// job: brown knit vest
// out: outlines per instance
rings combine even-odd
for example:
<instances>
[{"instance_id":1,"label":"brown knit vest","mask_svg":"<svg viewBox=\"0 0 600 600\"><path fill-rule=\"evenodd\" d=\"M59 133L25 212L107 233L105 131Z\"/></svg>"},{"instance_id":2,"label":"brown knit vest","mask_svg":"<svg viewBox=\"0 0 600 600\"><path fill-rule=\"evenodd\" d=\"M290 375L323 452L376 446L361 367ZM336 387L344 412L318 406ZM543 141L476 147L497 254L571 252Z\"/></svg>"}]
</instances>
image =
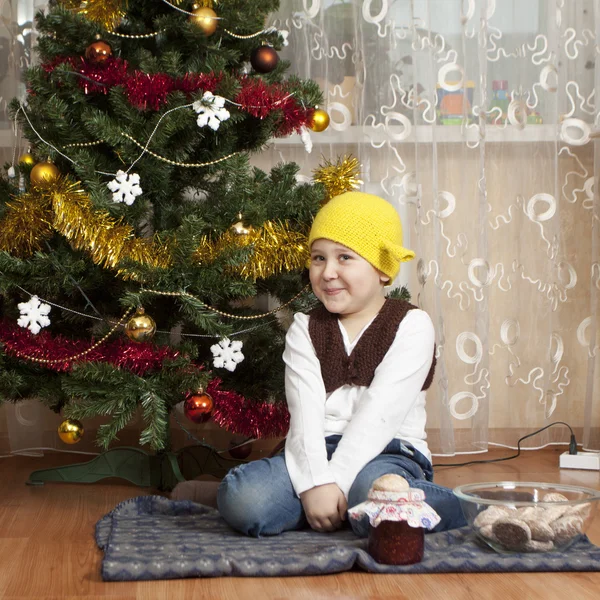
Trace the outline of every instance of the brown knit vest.
<instances>
[{"instance_id":1,"label":"brown knit vest","mask_svg":"<svg viewBox=\"0 0 600 600\"><path fill-rule=\"evenodd\" d=\"M321 372L327 394L346 384L360 386L369 386L373 380L375 371L394 341L399 325L410 309L418 308L405 301L396 299L386 299L382 309L364 333L349 356L346 353L343 338L338 323L338 316L327 311L324 306L320 306L310 312L309 327L309 334L321 366ZM421 390L427 390L432 383L436 362L434 349L433 363Z\"/></svg>"}]
</instances>

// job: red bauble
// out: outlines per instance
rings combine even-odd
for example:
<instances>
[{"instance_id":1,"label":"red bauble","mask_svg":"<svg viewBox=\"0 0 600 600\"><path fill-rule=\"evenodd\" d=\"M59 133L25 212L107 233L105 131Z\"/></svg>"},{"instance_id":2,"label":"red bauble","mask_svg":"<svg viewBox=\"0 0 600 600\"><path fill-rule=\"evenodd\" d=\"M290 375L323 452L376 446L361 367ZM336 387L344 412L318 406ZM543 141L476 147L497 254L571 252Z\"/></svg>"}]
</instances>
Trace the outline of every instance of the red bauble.
<instances>
[{"instance_id":1,"label":"red bauble","mask_svg":"<svg viewBox=\"0 0 600 600\"><path fill-rule=\"evenodd\" d=\"M242 460L247 458L251 453L253 449L253 444L249 442L243 445L244 439L234 438L230 440L228 453L232 458Z\"/></svg>"},{"instance_id":2,"label":"red bauble","mask_svg":"<svg viewBox=\"0 0 600 600\"><path fill-rule=\"evenodd\" d=\"M205 393L197 393L187 397L184 404L184 413L188 419L195 423L204 423L210 419L213 411L214 403L212 397Z\"/></svg>"},{"instance_id":3,"label":"red bauble","mask_svg":"<svg viewBox=\"0 0 600 600\"><path fill-rule=\"evenodd\" d=\"M271 46L263 45L253 50L250 61L254 70L260 73L265 74L274 70L279 61L279 57L276 51Z\"/></svg>"},{"instance_id":4,"label":"red bauble","mask_svg":"<svg viewBox=\"0 0 600 600\"><path fill-rule=\"evenodd\" d=\"M111 57L112 53L112 48L108 43L102 40L98 40L87 46L85 53L85 58L90 62L96 64L101 64L107 61L107 59Z\"/></svg>"}]
</instances>

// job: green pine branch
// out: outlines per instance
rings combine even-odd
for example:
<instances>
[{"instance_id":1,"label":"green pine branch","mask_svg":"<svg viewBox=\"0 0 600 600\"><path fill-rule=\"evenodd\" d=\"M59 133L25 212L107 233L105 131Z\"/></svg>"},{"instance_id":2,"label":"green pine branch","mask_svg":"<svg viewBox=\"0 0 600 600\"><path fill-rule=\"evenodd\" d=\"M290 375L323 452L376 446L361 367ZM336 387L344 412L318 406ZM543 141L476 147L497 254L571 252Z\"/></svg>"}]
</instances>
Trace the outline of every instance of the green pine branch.
<instances>
[{"instance_id":1,"label":"green pine branch","mask_svg":"<svg viewBox=\"0 0 600 600\"><path fill-rule=\"evenodd\" d=\"M147 427L141 432L140 441L141 445L149 444L152 449L156 451L165 449L168 436L168 411L166 410L165 401L157 394L150 389L142 394L143 417Z\"/></svg>"}]
</instances>

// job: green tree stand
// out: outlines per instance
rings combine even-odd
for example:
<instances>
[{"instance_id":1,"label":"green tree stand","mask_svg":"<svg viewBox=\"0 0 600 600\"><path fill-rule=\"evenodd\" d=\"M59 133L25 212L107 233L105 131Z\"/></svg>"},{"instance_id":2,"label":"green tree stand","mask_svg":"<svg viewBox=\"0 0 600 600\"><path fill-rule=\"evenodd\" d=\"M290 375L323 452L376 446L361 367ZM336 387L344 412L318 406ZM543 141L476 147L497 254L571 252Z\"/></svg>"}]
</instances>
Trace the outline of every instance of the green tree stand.
<instances>
[{"instance_id":1,"label":"green tree stand","mask_svg":"<svg viewBox=\"0 0 600 600\"><path fill-rule=\"evenodd\" d=\"M171 491L177 483L203 475L212 475L220 479L233 467L248 461L243 460L224 458L211 447L203 445L185 446L177 452L166 451L152 455L140 449L132 447L123 447L111 449L86 462L52 468L32 471L26 484L31 485L42 485L47 482L92 483L108 478L121 478L141 487L151 487L163 491Z\"/></svg>"}]
</instances>

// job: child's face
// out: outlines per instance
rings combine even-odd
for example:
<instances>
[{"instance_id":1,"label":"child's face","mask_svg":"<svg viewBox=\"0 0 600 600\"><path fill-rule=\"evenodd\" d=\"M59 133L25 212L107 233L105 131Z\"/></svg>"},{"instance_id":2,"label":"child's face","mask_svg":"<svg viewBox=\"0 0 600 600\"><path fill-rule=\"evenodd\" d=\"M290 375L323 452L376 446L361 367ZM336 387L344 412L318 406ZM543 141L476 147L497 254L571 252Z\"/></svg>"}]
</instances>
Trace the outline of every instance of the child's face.
<instances>
[{"instance_id":1,"label":"child's face","mask_svg":"<svg viewBox=\"0 0 600 600\"><path fill-rule=\"evenodd\" d=\"M355 252L340 244L326 239L321 238L314 241L311 247L311 261L309 270L310 280L313 291L329 312L346 316L360 316L371 317L380 310L382 303L382 289L384 284L389 281L389 277L375 269L371 264Z\"/></svg>"}]
</instances>

